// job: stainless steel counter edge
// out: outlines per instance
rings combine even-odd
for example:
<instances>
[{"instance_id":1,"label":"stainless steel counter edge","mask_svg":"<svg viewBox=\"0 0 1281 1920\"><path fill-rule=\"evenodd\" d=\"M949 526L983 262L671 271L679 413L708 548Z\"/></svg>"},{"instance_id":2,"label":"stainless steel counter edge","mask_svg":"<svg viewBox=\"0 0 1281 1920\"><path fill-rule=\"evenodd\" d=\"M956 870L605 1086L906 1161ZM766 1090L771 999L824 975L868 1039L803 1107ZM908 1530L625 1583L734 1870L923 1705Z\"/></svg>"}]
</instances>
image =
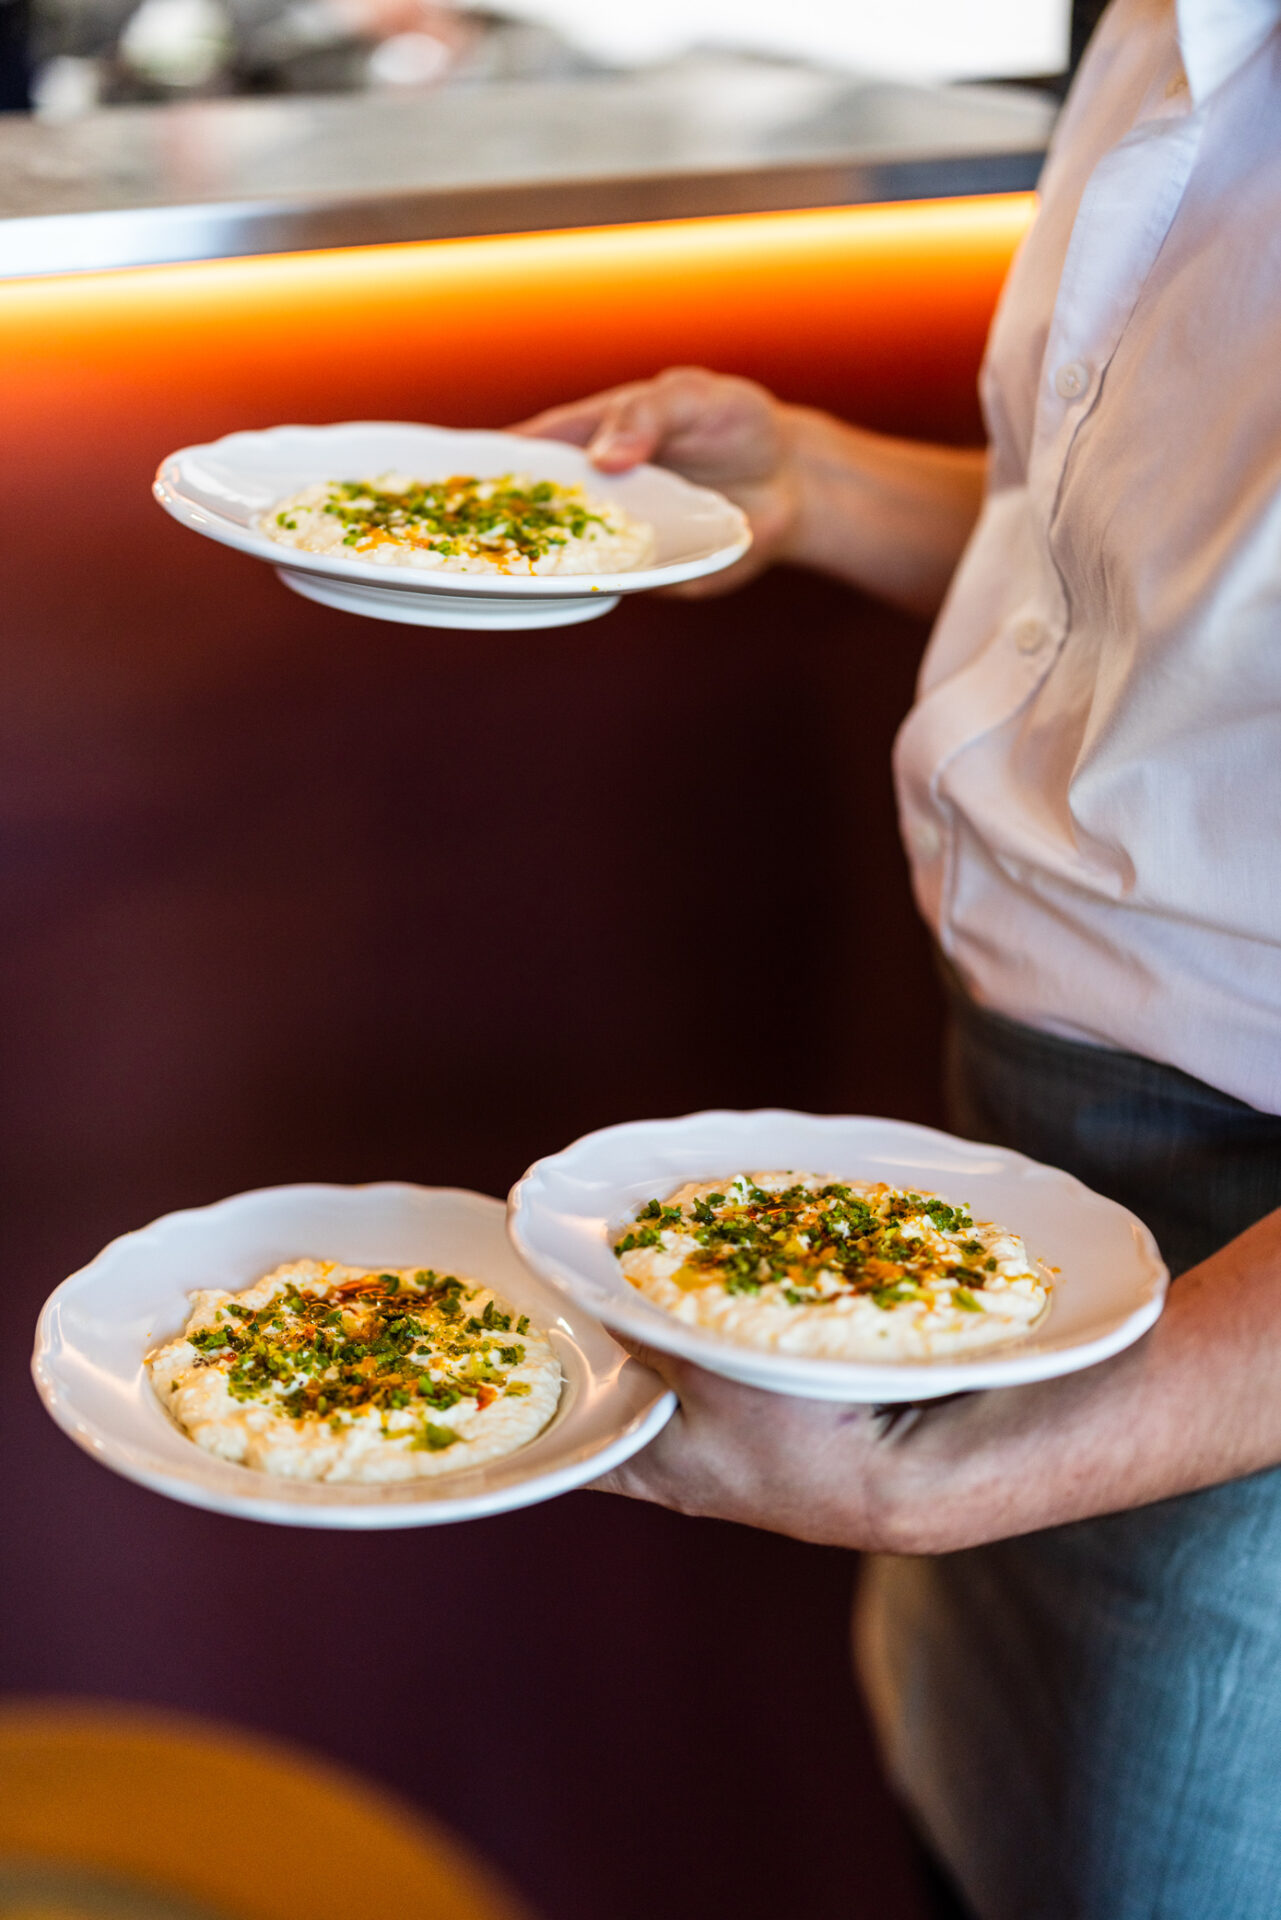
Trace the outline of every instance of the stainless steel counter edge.
<instances>
[{"instance_id":1,"label":"stainless steel counter edge","mask_svg":"<svg viewBox=\"0 0 1281 1920\"><path fill-rule=\"evenodd\" d=\"M1036 186L1044 150L1027 150L635 176L516 185L226 203L157 206L0 219L0 278L10 279L288 252L911 200L1028 190Z\"/></svg>"}]
</instances>

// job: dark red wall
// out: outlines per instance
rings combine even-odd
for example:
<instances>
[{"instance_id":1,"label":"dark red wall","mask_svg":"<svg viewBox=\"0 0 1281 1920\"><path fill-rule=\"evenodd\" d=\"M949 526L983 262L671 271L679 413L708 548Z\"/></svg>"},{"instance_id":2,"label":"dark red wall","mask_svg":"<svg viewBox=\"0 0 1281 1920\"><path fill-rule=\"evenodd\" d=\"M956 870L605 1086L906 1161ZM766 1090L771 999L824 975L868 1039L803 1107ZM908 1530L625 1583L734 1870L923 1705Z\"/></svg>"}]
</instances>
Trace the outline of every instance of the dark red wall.
<instances>
[{"instance_id":1,"label":"dark red wall","mask_svg":"<svg viewBox=\"0 0 1281 1920\"><path fill-rule=\"evenodd\" d=\"M887 759L924 633L832 584L782 571L721 604L631 603L599 624L533 636L436 634L353 619L294 599L260 566L179 531L147 499L149 470L201 410L199 395L120 392L118 442L82 450L72 382L41 446L9 444L0 717L0 817L6 877L0 947L7 1190L5 1221L4 1687L166 1702L299 1738L393 1783L459 1829L513 1877L547 1920L912 1918L923 1911L900 1823L876 1771L845 1657L850 1557L583 1495L484 1524L370 1537L274 1530L191 1512L117 1480L77 1452L42 1414L25 1376L30 1329L44 1294L110 1236L166 1210L279 1180L402 1178L503 1192L532 1158L601 1123L713 1105L783 1104L934 1119L939 1006L895 838ZM42 477L39 515L21 488L28 454ZM790 391L810 398L799 357Z\"/></svg>"}]
</instances>

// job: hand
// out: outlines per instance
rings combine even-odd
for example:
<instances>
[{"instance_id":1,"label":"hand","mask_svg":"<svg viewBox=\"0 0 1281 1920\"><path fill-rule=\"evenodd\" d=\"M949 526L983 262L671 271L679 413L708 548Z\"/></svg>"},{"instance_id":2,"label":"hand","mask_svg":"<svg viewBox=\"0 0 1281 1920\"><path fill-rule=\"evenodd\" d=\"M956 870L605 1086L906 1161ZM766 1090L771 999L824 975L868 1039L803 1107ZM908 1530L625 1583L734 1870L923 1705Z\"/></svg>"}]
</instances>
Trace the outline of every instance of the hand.
<instances>
[{"instance_id":1,"label":"hand","mask_svg":"<svg viewBox=\"0 0 1281 1920\"><path fill-rule=\"evenodd\" d=\"M800 486L793 452L790 410L754 382L695 368L679 368L541 413L513 430L583 446L599 471L616 474L649 460L726 494L747 513L754 537L753 548L733 568L674 590L687 597L705 597L735 588L784 554L799 513Z\"/></svg>"},{"instance_id":2,"label":"hand","mask_svg":"<svg viewBox=\"0 0 1281 1920\"><path fill-rule=\"evenodd\" d=\"M624 1341L624 1346L676 1391L680 1403L670 1422L650 1445L594 1484L597 1490L655 1502L685 1514L728 1519L809 1541L875 1550L903 1550L907 1545L887 1493L897 1444L919 1415L918 1408L884 1409L786 1397L735 1383L678 1358Z\"/></svg>"},{"instance_id":3,"label":"hand","mask_svg":"<svg viewBox=\"0 0 1281 1920\"><path fill-rule=\"evenodd\" d=\"M945 1396L928 1402L876 1407L794 1398L737 1384L666 1353L645 1348L613 1335L676 1392L680 1403L670 1422L649 1446L597 1482L594 1489L655 1502L688 1515L731 1520L808 1541L864 1551L915 1554L947 1552L1132 1503L1106 1488L1101 1475L1083 1472L1071 1439L1074 1423L1113 1398L1112 1382L1143 1364L1143 1346L1081 1374L1025 1387ZM1032 1472L1038 1456L1053 1453L1054 1471Z\"/></svg>"},{"instance_id":4,"label":"hand","mask_svg":"<svg viewBox=\"0 0 1281 1920\"><path fill-rule=\"evenodd\" d=\"M618 473L648 459L723 492L744 510L752 527L754 546L734 567L670 591L690 598L723 594L779 560L810 566L918 614L936 611L980 509L986 463L980 450L930 446L869 432L803 406L785 404L751 381L694 368L679 368L541 413L514 431L583 446L601 473Z\"/></svg>"}]
</instances>

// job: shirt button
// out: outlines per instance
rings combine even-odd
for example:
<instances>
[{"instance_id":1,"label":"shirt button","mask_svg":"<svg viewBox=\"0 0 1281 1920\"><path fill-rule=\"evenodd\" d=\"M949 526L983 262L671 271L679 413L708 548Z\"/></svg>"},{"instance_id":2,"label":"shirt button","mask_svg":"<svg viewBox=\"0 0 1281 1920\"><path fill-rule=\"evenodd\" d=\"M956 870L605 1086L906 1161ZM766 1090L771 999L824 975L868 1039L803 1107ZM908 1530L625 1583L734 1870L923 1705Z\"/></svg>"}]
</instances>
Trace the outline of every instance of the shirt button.
<instances>
[{"instance_id":1,"label":"shirt button","mask_svg":"<svg viewBox=\"0 0 1281 1920\"><path fill-rule=\"evenodd\" d=\"M938 825L926 816L919 816L912 824L910 835L913 850L920 859L926 861L936 858L941 850L942 844L942 836Z\"/></svg>"},{"instance_id":2,"label":"shirt button","mask_svg":"<svg viewBox=\"0 0 1281 1920\"><path fill-rule=\"evenodd\" d=\"M1029 617L1018 621L1013 630L1013 637L1015 645L1020 652L1029 655L1039 650L1048 638L1048 629L1041 620Z\"/></svg>"},{"instance_id":3,"label":"shirt button","mask_svg":"<svg viewBox=\"0 0 1281 1920\"><path fill-rule=\"evenodd\" d=\"M1071 400L1080 396L1089 385L1089 370L1081 361L1072 361L1061 366L1056 373L1054 383L1056 391L1061 398Z\"/></svg>"}]
</instances>

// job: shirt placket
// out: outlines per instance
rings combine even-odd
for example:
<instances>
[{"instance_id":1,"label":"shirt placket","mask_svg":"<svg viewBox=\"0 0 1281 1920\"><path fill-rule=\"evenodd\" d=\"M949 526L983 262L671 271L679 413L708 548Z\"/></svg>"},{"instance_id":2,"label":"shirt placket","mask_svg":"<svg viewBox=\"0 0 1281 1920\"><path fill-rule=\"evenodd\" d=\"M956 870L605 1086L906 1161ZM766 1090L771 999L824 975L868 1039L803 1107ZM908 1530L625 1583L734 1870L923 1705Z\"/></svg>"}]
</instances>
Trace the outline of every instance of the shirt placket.
<instances>
[{"instance_id":1,"label":"shirt placket","mask_svg":"<svg viewBox=\"0 0 1281 1920\"><path fill-rule=\"evenodd\" d=\"M954 802L960 798L959 761L965 751L1011 719L1046 680L1070 633L1072 608L1054 550L1054 524L1068 460L1081 428L1100 401L1106 372L1181 202L1193 164L1203 117L1192 109L1177 65L1153 89L1149 107L1129 134L1100 159L1081 198L1061 275L1041 371L1025 491L1037 558L1030 587L970 664L926 694L911 718L911 763L927 777L909 781L906 830L925 904L948 945L944 904L951 888L955 858Z\"/></svg>"}]
</instances>

